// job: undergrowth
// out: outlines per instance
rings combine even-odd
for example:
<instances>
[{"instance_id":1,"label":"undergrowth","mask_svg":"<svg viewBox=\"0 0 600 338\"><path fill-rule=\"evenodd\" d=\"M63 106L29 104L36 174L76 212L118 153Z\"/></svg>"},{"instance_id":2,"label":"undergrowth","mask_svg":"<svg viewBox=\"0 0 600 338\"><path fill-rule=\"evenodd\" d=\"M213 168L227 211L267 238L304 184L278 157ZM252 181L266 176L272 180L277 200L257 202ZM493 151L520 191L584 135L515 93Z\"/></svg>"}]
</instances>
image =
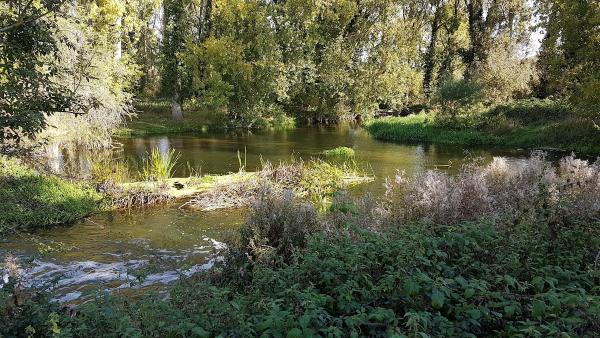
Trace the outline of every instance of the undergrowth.
<instances>
[{"instance_id":1,"label":"undergrowth","mask_svg":"<svg viewBox=\"0 0 600 338\"><path fill-rule=\"evenodd\" d=\"M182 279L170 289L169 297L148 294L136 300L100 295L94 300L67 311L48 301L43 292L24 296L15 273L0 291L0 318L6 325L0 327L0 334L7 336L25 335L86 337L91 336L203 337L222 336L309 337L313 336L346 337L360 336L383 337L596 337L600 329L600 227L597 197L600 184L599 166L572 158L563 159L559 168L553 168L538 155L516 167L498 162L489 166L467 165L457 179L440 174L426 183L419 180L395 182L404 187L391 187L387 197L375 204L338 195L329 214L319 216L311 205L296 199L290 192L280 197L264 190L252 208L250 216L236 239L231 240L223 253L224 261L208 272ZM448 193L450 198L473 197L471 191L485 203L479 206L459 201L444 208L441 198ZM522 197L505 208L499 204L516 196ZM414 204L415 212L405 213L411 199Z\"/></svg>"}]
</instances>

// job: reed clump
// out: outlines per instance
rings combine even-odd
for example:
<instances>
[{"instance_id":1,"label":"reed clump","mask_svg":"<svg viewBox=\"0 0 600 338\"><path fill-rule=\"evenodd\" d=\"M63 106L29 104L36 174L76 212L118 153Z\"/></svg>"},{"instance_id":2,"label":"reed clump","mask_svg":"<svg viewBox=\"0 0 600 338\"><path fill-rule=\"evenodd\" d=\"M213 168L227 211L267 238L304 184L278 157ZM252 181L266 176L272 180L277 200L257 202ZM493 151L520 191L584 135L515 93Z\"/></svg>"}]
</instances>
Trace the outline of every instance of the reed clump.
<instances>
[{"instance_id":1,"label":"reed clump","mask_svg":"<svg viewBox=\"0 0 600 338\"><path fill-rule=\"evenodd\" d=\"M148 181L161 181L173 177L175 168L180 158L181 154L174 149L170 149L162 153L158 147L152 149L147 158L144 162L144 166L142 170L142 177Z\"/></svg>"}]
</instances>

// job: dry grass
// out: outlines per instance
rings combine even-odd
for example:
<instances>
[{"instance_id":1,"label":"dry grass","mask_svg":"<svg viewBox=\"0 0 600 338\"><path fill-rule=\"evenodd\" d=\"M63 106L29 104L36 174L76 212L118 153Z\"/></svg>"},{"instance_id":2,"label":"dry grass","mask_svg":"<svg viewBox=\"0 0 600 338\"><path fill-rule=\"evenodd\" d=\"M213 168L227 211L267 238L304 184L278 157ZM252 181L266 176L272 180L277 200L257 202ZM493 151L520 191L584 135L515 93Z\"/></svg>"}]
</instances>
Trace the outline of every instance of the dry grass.
<instances>
[{"instance_id":1,"label":"dry grass","mask_svg":"<svg viewBox=\"0 0 600 338\"><path fill-rule=\"evenodd\" d=\"M311 160L306 162L301 160L296 160L289 162L282 162L275 167L269 162L264 163L262 169L253 175L248 175L247 179L232 183L228 182L217 184L207 192L198 195L186 204L187 207L197 208L205 211L228 208L238 208L250 206L258 195L264 185L270 185L271 193L276 197L282 197L288 190L292 192L299 198L313 202L323 210L329 202L332 195L337 191L350 185L360 183L372 178L361 176L357 171L347 171L344 166L336 166L320 160Z\"/></svg>"},{"instance_id":2,"label":"dry grass","mask_svg":"<svg viewBox=\"0 0 600 338\"><path fill-rule=\"evenodd\" d=\"M542 153L535 153L528 159L513 165L508 163L502 158L496 158L488 165L481 165L477 160L464 166L458 176L454 177L438 171L431 171L409 178L402 172L398 172L394 180L387 180L387 191L378 211L391 223L400 224L415 220L427 220L437 223L452 223L484 217L503 218L510 220L529 218L533 219L542 216L548 223L559 224L578 219L596 219L600 213L600 162L593 163L570 156L562 159L557 167L551 165Z\"/></svg>"}]
</instances>

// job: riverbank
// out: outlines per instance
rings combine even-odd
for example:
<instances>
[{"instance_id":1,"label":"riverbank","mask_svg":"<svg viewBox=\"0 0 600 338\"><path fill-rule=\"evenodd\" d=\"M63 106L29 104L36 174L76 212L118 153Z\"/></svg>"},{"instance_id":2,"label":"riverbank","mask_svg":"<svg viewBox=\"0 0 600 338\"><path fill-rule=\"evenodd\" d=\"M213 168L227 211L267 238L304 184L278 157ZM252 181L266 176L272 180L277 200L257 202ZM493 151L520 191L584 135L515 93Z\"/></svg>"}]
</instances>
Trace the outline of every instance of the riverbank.
<instances>
[{"instance_id":1,"label":"riverbank","mask_svg":"<svg viewBox=\"0 0 600 338\"><path fill-rule=\"evenodd\" d=\"M364 126L372 136L378 139L400 142L429 142L441 144L452 144L472 146L495 146L515 148L552 149L588 154L600 154L600 131L592 121L577 117L559 103L533 100L485 108L479 107L459 111L454 117L432 112L425 112L405 117L387 117L371 121Z\"/></svg>"},{"instance_id":2,"label":"riverbank","mask_svg":"<svg viewBox=\"0 0 600 338\"><path fill-rule=\"evenodd\" d=\"M399 177L389 184L387 192L377 205L367 199L355 200L339 195L326 215L319 215L312 206L291 196L274 196L268 188L259 196L238 236L221 253L225 261L208 271L181 280L169 290L169 298L162 294L146 294L136 299L115 297L102 293L94 300L75 307L63 308L49 301L46 293L18 289L18 273L12 274L0 292L0 315L6 325L0 327L0 334L11 336L58 333L77 337L96 336L281 336L294 337L317 336L502 336L533 335L593 336L600 328L600 296L598 292L599 208L597 201L600 174L597 166L572 158L564 158L558 167L553 167L538 155L525 161L521 166L512 166L499 159L486 166L471 164L456 178L434 170L414 178Z\"/></svg>"},{"instance_id":3,"label":"riverbank","mask_svg":"<svg viewBox=\"0 0 600 338\"><path fill-rule=\"evenodd\" d=\"M0 156L0 233L8 231L21 231L61 224L69 223L86 216L96 211L102 198L91 186L78 182L69 181L52 176L41 174L24 163L17 159Z\"/></svg>"},{"instance_id":4,"label":"riverbank","mask_svg":"<svg viewBox=\"0 0 600 338\"><path fill-rule=\"evenodd\" d=\"M40 172L18 159L1 156L0 161L0 200L0 233L12 231L25 231L57 225L72 223L95 212L146 206L177 200L190 199L185 206L202 210L210 210L245 207L249 206L255 197L258 190L264 185L270 185L277 191L291 190L302 197L326 208L332 195L338 190L373 180L356 166L345 162L331 164L317 159L308 161L296 160L274 166L267 162L257 172L247 172L241 166L239 172L219 175L195 175L174 179L169 171L162 179L131 182L123 179L128 170L123 163L112 162L94 165L95 173L102 177L93 177L85 181L75 181ZM158 164L162 165L166 160L159 158Z\"/></svg>"}]
</instances>

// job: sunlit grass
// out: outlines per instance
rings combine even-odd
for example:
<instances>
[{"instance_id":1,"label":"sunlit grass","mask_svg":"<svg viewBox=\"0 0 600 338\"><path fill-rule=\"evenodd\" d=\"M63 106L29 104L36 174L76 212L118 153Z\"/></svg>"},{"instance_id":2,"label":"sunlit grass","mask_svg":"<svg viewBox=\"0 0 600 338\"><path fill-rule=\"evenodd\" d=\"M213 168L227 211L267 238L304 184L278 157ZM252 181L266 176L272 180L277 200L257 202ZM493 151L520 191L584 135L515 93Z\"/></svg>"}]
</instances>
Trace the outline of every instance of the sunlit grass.
<instances>
[{"instance_id":1,"label":"sunlit grass","mask_svg":"<svg viewBox=\"0 0 600 338\"><path fill-rule=\"evenodd\" d=\"M172 149L164 153L157 148L153 148L148 157L144 162L144 166L142 170L142 175L145 180L150 181L162 181L173 177L174 171L178 161L179 161L181 154Z\"/></svg>"},{"instance_id":2,"label":"sunlit grass","mask_svg":"<svg viewBox=\"0 0 600 338\"><path fill-rule=\"evenodd\" d=\"M93 212L97 209L101 197L94 189L79 183L66 181L57 177L42 175L16 159L0 156L0 233L9 230L26 230L58 224L62 224L72 222Z\"/></svg>"},{"instance_id":3,"label":"sunlit grass","mask_svg":"<svg viewBox=\"0 0 600 338\"><path fill-rule=\"evenodd\" d=\"M506 112L498 113L499 107L486 111L466 112L455 120L442 119L432 113L425 113L403 117L392 117L373 120L366 125L368 132L377 139L401 142L428 142L444 144L455 144L473 146L495 146L540 149L547 149L551 148L582 153L600 153L600 130L591 121L571 116L566 118L558 113L554 114L552 119L542 120L538 117L542 114L533 112L526 116L515 107Z\"/></svg>"},{"instance_id":4,"label":"sunlit grass","mask_svg":"<svg viewBox=\"0 0 600 338\"><path fill-rule=\"evenodd\" d=\"M335 160L343 160L341 161L353 160L355 157L355 152L352 148L346 147L337 147L335 148L326 150L321 153L326 157L324 158Z\"/></svg>"}]
</instances>

